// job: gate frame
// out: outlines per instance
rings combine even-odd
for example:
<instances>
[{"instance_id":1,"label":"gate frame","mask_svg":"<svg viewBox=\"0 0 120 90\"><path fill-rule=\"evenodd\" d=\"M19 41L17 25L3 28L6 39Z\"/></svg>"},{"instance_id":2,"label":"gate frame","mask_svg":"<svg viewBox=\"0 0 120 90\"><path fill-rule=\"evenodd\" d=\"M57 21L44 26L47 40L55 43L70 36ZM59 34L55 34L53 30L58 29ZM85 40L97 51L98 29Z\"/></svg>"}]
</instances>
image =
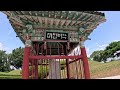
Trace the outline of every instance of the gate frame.
<instances>
[{"instance_id":1,"label":"gate frame","mask_svg":"<svg viewBox=\"0 0 120 90\"><path fill-rule=\"evenodd\" d=\"M81 52L81 55L75 56L65 56L67 55L63 56L57 55L52 56L48 55L44 56L44 55L35 56L35 55L30 56L30 53L32 45L32 41L30 39L29 37L26 41L25 47L24 50L23 64L22 69L22 79L29 79L29 62L30 60L34 60L36 62L35 65L35 79L38 79L38 63L37 65L38 61L37 59L66 59L67 74L67 79L70 79L70 72L69 63L69 59L71 59L75 58L76 60L80 59L83 61L84 75L85 80L86 79L90 79L90 74L88 60L85 47L84 45L84 41L83 38L81 38L79 43Z\"/></svg>"}]
</instances>

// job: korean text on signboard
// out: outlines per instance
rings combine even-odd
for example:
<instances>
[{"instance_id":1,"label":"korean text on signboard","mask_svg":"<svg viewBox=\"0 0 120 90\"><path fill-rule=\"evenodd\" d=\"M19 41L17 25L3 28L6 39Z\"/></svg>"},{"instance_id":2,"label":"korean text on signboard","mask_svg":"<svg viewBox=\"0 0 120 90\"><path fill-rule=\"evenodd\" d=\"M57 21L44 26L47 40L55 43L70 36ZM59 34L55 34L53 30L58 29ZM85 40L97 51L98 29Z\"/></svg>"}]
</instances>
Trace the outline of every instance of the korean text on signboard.
<instances>
[{"instance_id":1,"label":"korean text on signboard","mask_svg":"<svg viewBox=\"0 0 120 90\"><path fill-rule=\"evenodd\" d=\"M55 40L68 40L68 33L55 32L46 32L46 39Z\"/></svg>"}]
</instances>

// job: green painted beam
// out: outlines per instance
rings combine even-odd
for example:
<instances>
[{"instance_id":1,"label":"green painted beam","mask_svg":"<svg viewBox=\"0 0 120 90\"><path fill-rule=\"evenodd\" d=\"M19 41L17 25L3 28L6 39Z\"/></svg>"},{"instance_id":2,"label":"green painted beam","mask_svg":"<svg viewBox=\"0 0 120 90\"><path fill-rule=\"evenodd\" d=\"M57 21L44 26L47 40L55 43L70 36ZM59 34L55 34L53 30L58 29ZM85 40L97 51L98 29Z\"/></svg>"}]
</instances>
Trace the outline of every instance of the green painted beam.
<instances>
[{"instance_id":1,"label":"green painted beam","mask_svg":"<svg viewBox=\"0 0 120 90\"><path fill-rule=\"evenodd\" d=\"M25 25L30 24L34 25L33 26L33 29L32 29L28 31L29 35L33 36L33 39L41 40L41 36L44 35L40 33L40 32L36 34L36 29L44 28L45 29L61 31L61 28L64 32L65 30L68 31L73 31L78 33L82 35L84 35L83 33L79 32L78 31L80 27L82 27L86 30L91 29L91 30L97 27L97 23L98 24L103 20L105 20L105 16L104 15L97 12L89 12L81 11L83 12L69 11L7 11L5 12L10 18L11 14L11 13L21 19L18 21L15 19L9 18L10 21L16 32L21 37L19 38L25 39L21 36L21 31L25 36L26 32L25 30L24 32L25 26ZM93 31L88 31L90 32L86 32L86 37ZM21 21L22 23L18 22ZM50 21L50 23L47 22ZM19 27L20 25L20 29ZM49 17L50 16L52 17Z\"/></svg>"}]
</instances>

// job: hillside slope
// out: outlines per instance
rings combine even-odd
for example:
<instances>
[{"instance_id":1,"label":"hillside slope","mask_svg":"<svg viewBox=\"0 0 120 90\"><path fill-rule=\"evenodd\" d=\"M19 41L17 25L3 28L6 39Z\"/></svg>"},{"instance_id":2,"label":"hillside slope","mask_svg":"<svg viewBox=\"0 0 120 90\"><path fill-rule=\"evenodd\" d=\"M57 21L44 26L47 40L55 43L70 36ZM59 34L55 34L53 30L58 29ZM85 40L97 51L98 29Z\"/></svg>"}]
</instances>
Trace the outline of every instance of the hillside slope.
<instances>
[{"instance_id":1,"label":"hillside slope","mask_svg":"<svg viewBox=\"0 0 120 90\"><path fill-rule=\"evenodd\" d=\"M91 78L100 78L112 76L120 75L120 60L116 61L112 61L107 63L102 63L94 61L89 61L90 70Z\"/></svg>"}]
</instances>

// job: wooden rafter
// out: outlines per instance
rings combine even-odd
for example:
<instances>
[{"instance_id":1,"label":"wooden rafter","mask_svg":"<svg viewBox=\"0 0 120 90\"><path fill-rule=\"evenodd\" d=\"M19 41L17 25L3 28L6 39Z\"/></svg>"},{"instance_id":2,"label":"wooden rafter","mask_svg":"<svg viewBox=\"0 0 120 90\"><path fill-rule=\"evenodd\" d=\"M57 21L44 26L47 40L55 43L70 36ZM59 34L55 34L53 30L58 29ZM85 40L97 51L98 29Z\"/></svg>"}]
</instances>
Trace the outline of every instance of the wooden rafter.
<instances>
[{"instance_id":1,"label":"wooden rafter","mask_svg":"<svg viewBox=\"0 0 120 90\"><path fill-rule=\"evenodd\" d=\"M38 20L41 25L42 23L42 19L41 18L43 17L38 17Z\"/></svg>"},{"instance_id":2,"label":"wooden rafter","mask_svg":"<svg viewBox=\"0 0 120 90\"><path fill-rule=\"evenodd\" d=\"M60 21L60 19L56 19L56 25L57 27Z\"/></svg>"},{"instance_id":3,"label":"wooden rafter","mask_svg":"<svg viewBox=\"0 0 120 90\"><path fill-rule=\"evenodd\" d=\"M41 30L42 29L64 30L69 31L73 31L77 32L80 27L81 27L85 28L86 32L86 35L88 32L88 35L101 23L105 21L105 17L104 14L96 12L88 11L3 11L3 13L5 13L8 17L13 26L17 33L19 33L24 29L22 28L26 28L26 24L29 23L31 23L33 27L34 30L39 29ZM19 37L22 38L24 41L24 38L23 37Z\"/></svg>"},{"instance_id":4,"label":"wooden rafter","mask_svg":"<svg viewBox=\"0 0 120 90\"><path fill-rule=\"evenodd\" d=\"M26 15L24 16L29 20L33 22L34 20L30 17L32 16Z\"/></svg>"},{"instance_id":5,"label":"wooden rafter","mask_svg":"<svg viewBox=\"0 0 120 90\"><path fill-rule=\"evenodd\" d=\"M67 20L66 26L68 26L70 24L71 20Z\"/></svg>"}]
</instances>

